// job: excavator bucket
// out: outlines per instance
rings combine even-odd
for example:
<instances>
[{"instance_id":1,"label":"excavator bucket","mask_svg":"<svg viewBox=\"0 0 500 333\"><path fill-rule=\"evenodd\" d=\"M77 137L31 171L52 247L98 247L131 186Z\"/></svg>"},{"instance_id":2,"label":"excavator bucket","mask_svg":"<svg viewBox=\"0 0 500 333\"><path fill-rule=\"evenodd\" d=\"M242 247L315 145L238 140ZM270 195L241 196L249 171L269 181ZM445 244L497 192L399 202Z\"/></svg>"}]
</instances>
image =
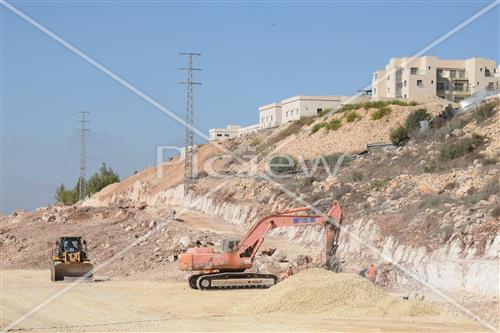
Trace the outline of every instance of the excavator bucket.
<instances>
[{"instance_id":1,"label":"excavator bucket","mask_svg":"<svg viewBox=\"0 0 500 333\"><path fill-rule=\"evenodd\" d=\"M53 263L51 267L51 281L62 281L68 278L78 278L83 276L87 279L91 279L93 275L92 271L93 269L93 265L89 263Z\"/></svg>"}]
</instances>

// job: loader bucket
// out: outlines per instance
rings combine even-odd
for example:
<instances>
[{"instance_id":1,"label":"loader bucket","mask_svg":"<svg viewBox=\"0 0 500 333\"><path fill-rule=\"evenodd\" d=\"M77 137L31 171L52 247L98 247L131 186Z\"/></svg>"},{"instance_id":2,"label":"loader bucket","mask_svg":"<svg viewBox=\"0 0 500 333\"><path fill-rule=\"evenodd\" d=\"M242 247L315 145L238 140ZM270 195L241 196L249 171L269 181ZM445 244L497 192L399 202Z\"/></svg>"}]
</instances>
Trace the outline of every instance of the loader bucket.
<instances>
[{"instance_id":1,"label":"loader bucket","mask_svg":"<svg viewBox=\"0 0 500 333\"><path fill-rule=\"evenodd\" d=\"M93 274L92 272L93 268L93 265L89 263L54 263L51 268L51 281L62 281L66 278L78 278L83 276L87 274L86 279L91 279Z\"/></svg>"}]
</instances>

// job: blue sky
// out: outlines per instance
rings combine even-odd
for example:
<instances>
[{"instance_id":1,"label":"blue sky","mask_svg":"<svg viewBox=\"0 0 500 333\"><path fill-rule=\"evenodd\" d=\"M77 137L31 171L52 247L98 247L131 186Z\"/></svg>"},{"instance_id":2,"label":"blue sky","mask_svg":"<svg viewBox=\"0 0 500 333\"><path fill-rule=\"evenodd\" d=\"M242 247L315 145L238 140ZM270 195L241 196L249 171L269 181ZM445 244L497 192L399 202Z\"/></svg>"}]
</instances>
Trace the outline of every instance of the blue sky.
<instances>
[{"instance_id":1,"label":"blue sky","mask_svg":"<svg viewBox=\"0 0 500 333\"><path fill-rule=\"evenodd\" d=\"M182 117L185 109L185 87L176 84L185 77L177 69L186 63L179 51L196 51L204 54L194 62L204 70L195 75L204 85L195 88L195 124L202 130L234 124L248 125L258 122L258 106L297 94L351 94L370 83L372 72L382 67L390 57L410 56L490 3L486 1L446 2L403 2L259 3L105 2L12 2L13 5ZM103 161L117 171L122 178L155 162L157 145L183 145L184 127L98 70L1 5L2 37L2 162L2 212L9 212L16 208L32 209L53 202L54 189L61 183L73 187L79 173L79 146L77 110L92 111L88 147L88 174L93 173ZM499 6L493 9L427 53L444 58L466 58L478 56L499 60Z\"/></svg>"}]
</instances>

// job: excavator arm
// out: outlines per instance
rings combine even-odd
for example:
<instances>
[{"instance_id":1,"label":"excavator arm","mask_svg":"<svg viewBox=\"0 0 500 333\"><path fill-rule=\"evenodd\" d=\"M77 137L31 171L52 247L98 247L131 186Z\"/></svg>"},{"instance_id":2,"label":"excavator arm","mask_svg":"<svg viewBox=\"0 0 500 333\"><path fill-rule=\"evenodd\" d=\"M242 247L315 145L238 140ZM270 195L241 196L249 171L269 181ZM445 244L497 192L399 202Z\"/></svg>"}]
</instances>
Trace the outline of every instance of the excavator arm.
<instances>
[{"instance_id":1,"label":"excavator arm","mask_svg":"<svg viewBox=\"0 0 500 333\"><path fill-rule=\"evenodd\" d=\"M247 257L253 260L258 250L264 241L266 236L270 230L280 227L286 227L303 226L315 224L325 225L325 255L326 265L330 266L331 258L334 254L338 245L339 229L342 217L342 211L340 205L335 200L326 215L312 214L304 214L312 209L309 207L296 208L274 214L266 217L262 219L254 225L240 242L236 251L240 257Z\"/></svg>"}]
</instances>

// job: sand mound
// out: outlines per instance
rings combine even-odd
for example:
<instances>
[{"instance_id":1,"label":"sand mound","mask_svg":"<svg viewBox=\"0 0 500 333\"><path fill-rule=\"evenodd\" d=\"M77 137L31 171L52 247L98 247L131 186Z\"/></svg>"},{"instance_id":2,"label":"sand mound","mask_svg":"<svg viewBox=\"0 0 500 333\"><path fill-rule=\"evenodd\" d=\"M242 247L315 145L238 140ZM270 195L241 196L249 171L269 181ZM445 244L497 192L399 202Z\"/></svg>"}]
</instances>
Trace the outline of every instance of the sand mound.
<instances>
[{"instance_id":1,"label":"sand mound","mask_svg":"<svg viewBox=\"0 0 500 333\"><path fill-rule=\"evenodd\" d=\"M442 308L419 301L412 301L400 300L390 296L367 280L355 274L347 273L335 273L317 268L298 273L266 291L248 303L239 307L235 311L259 314L274 312L289 313L326 313L341 316L399 317L404 316L410 317L419 316L437 316L445 313Z\"/></svg>"}]
</instances>

